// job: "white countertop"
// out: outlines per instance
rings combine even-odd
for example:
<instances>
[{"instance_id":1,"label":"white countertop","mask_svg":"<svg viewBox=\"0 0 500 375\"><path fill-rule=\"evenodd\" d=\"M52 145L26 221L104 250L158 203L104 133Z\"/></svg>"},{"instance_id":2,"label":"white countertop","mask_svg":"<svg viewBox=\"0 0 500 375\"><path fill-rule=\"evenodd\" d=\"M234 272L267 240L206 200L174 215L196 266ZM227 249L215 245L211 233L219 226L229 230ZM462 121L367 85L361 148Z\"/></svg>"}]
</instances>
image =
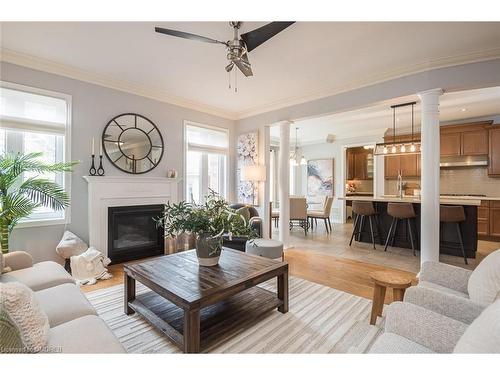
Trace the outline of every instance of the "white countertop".
<instances>
[{"instance_id":1,"label":"white countertop","mask_svg":"<svg viewBox=\"0 0 500 375\"><path fill-rule=\"evenodd\" d=\"M401 202L416 203L420 203L420 197L412 196L404 196L403 198L399 198L396 196L391 196L388 195L380 197L365 197L357 196L339 197L339 199L344 200L355 201L353 200L362 201L385 202ZM462 197L455 197L451 198L443 196L440 199L440 204L459 205L464 205L477 206L481 205L481 198L471 197L467 197L467 199L462 199Z\"/></svg>"},{"instance_id":2,"label":"white countertop","mask_svg":"<svg viewBox=\"0 0 500 375\"><path fill-rule=\"evenodd\" d=\"M500 196L496 197L484 196L451 196L445 194L440 196L442 197L440 198L452 199L471 200L487 200L485 201L492 200L498 201L500 200Z\"/></svg>"}]
</instances>

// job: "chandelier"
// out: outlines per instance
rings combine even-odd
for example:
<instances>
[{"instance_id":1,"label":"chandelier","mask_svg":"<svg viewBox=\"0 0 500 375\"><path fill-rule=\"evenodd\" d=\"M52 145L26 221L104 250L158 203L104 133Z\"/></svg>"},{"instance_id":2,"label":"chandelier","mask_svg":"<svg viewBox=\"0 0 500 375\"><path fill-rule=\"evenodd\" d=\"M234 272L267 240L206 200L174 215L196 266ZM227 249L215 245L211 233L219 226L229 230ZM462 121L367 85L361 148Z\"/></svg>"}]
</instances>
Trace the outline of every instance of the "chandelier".
<instances>
[{"instance_id":1,"label":"chandelier","mask_svg":"<svg viewBox=\"0 0 500 375\"><path fill-rule=\"evenodd\" d=\"M421 139L415 139L414 128L414 106L417 102L410 102L408 103L399 104L391 106L393 113L393 142L388 142L380 143L376 144L374 154L377 155L392 155L413 154L417 154L421 152ZM411 106L411 139L406 141L396 141L396 108L404 107Z\"/></svg>"},{"instance_id":2,"label":"chandelier","mask_svg":"<svg viewBox=\"0 0 500 375\"><path fill-rule=\"evenodd\" d=\"M300 163L298 160L298 137L297 135L298 131L298 127L296 127L295 130L295 147L293 152L291 153L290 158L290 165L293 166L303 165L307 165L307 161L303 155L300 159Z\"/></svg>"}]
</instances>

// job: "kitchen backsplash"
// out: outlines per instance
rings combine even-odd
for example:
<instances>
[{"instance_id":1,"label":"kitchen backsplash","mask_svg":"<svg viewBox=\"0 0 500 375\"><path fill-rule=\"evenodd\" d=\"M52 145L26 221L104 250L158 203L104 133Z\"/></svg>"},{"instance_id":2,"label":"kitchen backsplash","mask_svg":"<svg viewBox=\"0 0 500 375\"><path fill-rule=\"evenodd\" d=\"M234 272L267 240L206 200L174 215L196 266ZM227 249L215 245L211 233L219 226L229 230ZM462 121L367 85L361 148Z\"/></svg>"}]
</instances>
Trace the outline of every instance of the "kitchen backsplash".
<instances>
[{"instance_id":1,"label":"kitchen backsplash","mask_svg":"<svg viewBox=\"0 0 500 375\"><path fill-rule=\"evenodd\" d=\"M500 178L490 178L487 174L487 168L481 167L483 168L469 168L447 169L441 169L440 174L440 188L441 194L474 194L498 197L500 196ZM393 195L397 193L396 182L395 180L385 180L385 194ZM404 181L419 184L421 179L415 178L409 178Z\"/></svg>"},{"instance_id":2,"label":"kitchen backsplash","mask_svg":"<svg viewBox=\"0 0 500 375\"><path fill-rule=\"evenodd\" d=\"M373 180L350 180L347 182L352 182L355 184L356 188L356 192L373 192Z\"/></svg>"}]
</instances>

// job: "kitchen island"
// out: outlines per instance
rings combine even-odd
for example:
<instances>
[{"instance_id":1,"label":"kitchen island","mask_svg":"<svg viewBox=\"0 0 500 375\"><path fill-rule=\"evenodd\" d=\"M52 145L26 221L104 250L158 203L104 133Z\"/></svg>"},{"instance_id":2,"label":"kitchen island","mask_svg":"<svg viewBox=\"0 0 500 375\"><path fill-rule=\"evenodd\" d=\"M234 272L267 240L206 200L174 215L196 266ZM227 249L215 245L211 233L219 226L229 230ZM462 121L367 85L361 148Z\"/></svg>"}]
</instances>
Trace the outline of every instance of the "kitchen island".
<instances>
[{"instance_id":1,"label":"kitchen island","mask_svg":"<svg viewBox=\"0 0 500 375\"><path fill-rule=\"evenodd\" d=\"M385 244L392 220L391 216L387 214L387 204L390 202L405 202L412 203L415 211L416 217L414 221L413 230L417 237L416 245L416 249L420 250L420 227L421 215L420 198L411 196L406 196L402 198L394 196L370 197L348 196L339 198L348 202L357 201L369 201L373 202L375 209L378 213L378 224L374 231L380 230L381 242ZM477 249L477 208L482 202L478 199L445 198L441 197L440 204L445 205L460 205L464 207L466 218L465 222L460 224L465 252L468 258L475 258ZM441 234L440 253L462 257L462 254L455 228L451 225L441 225ZM405 225L399 225L396 230L394 246L398 247L411 249L411 244L407 226ZM368 221L366 219L362 229L363 233L358 236L357 240L361 242L372 243Z\"/></svg>"}]
</instances>

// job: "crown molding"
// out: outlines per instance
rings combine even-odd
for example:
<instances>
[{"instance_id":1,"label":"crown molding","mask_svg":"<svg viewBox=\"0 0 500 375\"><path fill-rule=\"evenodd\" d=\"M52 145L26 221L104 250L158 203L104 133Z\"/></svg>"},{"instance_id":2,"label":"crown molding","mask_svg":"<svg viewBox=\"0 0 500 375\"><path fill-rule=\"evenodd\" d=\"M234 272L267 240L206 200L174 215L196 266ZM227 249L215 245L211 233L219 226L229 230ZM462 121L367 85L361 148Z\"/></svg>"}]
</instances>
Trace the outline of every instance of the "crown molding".
<instances>
[{"instance_id":1,"label":"crown molding","mask_svg":"<svg viewBox=\"0 0 500 375\"><path fill-rule=\"evenodd\" d=\"M239 120L287 107L312 101L392 80L410 75L437 69L484 61L500 59L500 47L471 53L451 56L397 68L378 74L371 75L345 85L337 87L327 87L299 96L283 99L264 105L233 112L172 95L163 90L113 78L86 71L75 67L0 47L0 60L9 63L62 76L137 95L193 110L217 116L231 120Z\"/></svg>"},{"instance_id":2,"label":"crown molding","mask_svg":"<svg viewBox=\"0 0 500 375\"><path fill-rule=\"evenodd\" d=\"M189 109L233 120L237 119L237 113L227 111L183 98L171 95L163 90L122 80L118 80L107 76L98 74L68 65L26 54L13 50L0 47L0 61L6 62L36 70L54 74L85 82L156 100Z\"/></svg>"},{"instance_id":3,"label":"crown molding","mask_svg":"<svg viewBox=\"0 0 500 375\"><path fill-rule=\"evenodd\" d=\"M236 120L239 120L291 106L300 104L351 91L365 87L389 81L395 79L436 69L486 61L500 58L500 47L471 53L446 57L397 68L378 74L371 75L350 83L346 85L335 88L329 87L301 96L279 100L264 106L258 106L239 112Z\"/></svg>"}]
</instances>

